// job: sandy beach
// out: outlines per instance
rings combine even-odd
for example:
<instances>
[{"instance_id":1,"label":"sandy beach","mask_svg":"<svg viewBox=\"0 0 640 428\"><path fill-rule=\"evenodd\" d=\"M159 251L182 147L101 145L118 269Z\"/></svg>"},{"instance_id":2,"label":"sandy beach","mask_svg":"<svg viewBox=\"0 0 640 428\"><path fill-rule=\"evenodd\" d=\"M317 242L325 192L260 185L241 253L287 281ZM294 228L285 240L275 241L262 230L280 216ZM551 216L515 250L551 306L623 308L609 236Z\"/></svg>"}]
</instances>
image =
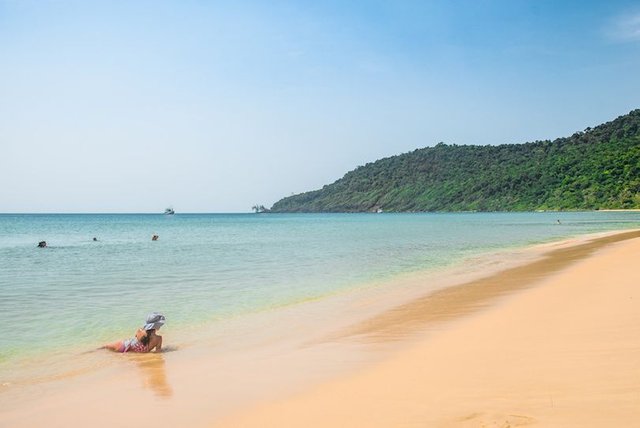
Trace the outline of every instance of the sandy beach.
<instances>
[{"instance_id":1,"label":"sandy beach","mask_svg":"<svg viewBox=\"0 0 640 428\"><path fill-rule=\"evenodd\" d=\"M217 426L240 427L396 427L513 427L517 426L586 427L634 426L640 417L640 277L635 265L640 247L637 231L549 252L545 259L482 280L420 299L379 316L349 332L368 335L377 341L425 323L448 318L453 314L467 313L380 363L282 400L273 401L243 412ZM506 298L494 299L498 293L507 293Z\"/></svg>"},{"instance_id":2,"label":"sandy beach","mask_svg":"<svg viewBox=\"0 0 640 428\"><path fill-rule=\"evenodd\" d=\"M640 427L640 270L635 265L640 249L640 84L640 0L572 2L528 1L216 1L0 0L0 166L4 180L0 197L0 428L139 428L389 428Z\"/></svg>"},{"instance_id":3,"label":"sandy beach","mask_svg":"<svg viewBox=\"0 0 640 428\"><path fill-rule=\"evenodd\" d=\"M272 314L260 314L223 325L217 332L197 331L188 339L166 335L170 343L180 343L175 352L151 355L94 354L96 370L32 385L6 386L0 393L0 426L21 427L138 426L141 412L154 415L154 426L293 427L305 426L376 427L405 426L437 427L592 426L631 426L640 415L640 278L634 266L640 247L640 230L600 235L547 244L524 256L516 251L503 253L500 257L516 261L484 266L480 272L450 277L447 288L430 289L419 275L396 289L343 296L332 301L300 305Z\"/></svg>"}]
</instances>

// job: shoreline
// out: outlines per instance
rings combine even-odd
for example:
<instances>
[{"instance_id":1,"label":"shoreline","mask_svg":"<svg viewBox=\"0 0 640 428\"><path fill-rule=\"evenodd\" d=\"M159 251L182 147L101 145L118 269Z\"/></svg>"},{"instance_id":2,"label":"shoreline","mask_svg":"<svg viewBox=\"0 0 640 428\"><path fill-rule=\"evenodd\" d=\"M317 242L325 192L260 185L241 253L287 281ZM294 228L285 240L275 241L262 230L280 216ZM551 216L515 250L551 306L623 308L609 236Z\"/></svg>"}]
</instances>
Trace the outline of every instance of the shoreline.
<instances>
[{"instance_id":1,"label":"shoreline","mask_svg":"<svg viewBox=\"0 0 640 428\"><path fill-rule=\"evenodd\" d=\"M38 426L44 417L60 419L60 426L72 426L95 422L96 402L109 409L133 415L140 404L159 411L167 427L186 423L191 426L208 426L214 421L267 400L301 393L314 385L345 376L386 359L405 348L424 332L425 324L420 321L417 326L376 337L366 330L382 320L389 325L397 325L397 320L385 318L401 307L449 289L458 287L469 288L467 277L491 278L501 271L521 268L538 262L554 251L588 245L590 240L604 240L604 245L620 240L620 236L632 234L640 235L640 231L613 231L531 246L524 249L501 251L501 255L518 255L515 259L493 265L487 259L472 272L462 272L447 278L445 274L439 279L459 284L440 291L425 291L424 276L405 278L406 284L398 289L366 289L329 299L337 301L304 304L282 310L283 319L275 320L267 314L258 314L222 326L223 333L232 333L238 341L228 344L219 332L208 333L206 346L195 346L164 354L139 356L113 364L101 371L55 382L40 389L34 403L29 394L19 394L3 406L12 411L6 412L0 407L0 425L6 420L17 426ZM495 299L468 312L454 311L446 321L460 321L495 305ZM37 402L44 410L41 416L30 415L29 410ZM218 404L217 409L207 410L207 395ZM328 306L338 311L334 320L326 317ZM78 411L78 405L92 409L93 413ZM436 322L430 332L443 328ZM255 327L264 325L263 331L257 332ZM507 297L516 290L506 290ZM88 389L93 392L88 395L82 392ZM573 254L582 258L586 254ZM213 391L205 385L213 385Z\"/></svg>"},{"instance_id":2,"label":"shoreline","mask_svg":"<svg viewBox=\"0 0 640 428\"><path fill-rule=\"evenodd\" d=\"M21 301L38 308L36 295L56 301L39 311L41 316L31 316L10 303L4 318L8 333L2 342L4 348L0 356L0 380L16 383L29 377L16 378L18 371L12 367L25 367L29 359L43 368L55 355L61 368L74 353L131 333L130 329L144 313L135 302L154 293L154 310L162 310L170 315L169 331L180 337L197 327L208 328L222 320L256 312L273 310L268 293L242 293L241 288L262 288L259 282L248 280L252 267L233 257L234 269L225 269L226 264L206 263L209 247L213 257L222 246L210 246L197 251L198 241L181 229L168 240L153 244L130 238L149 226L143 221L129 225L130 219L124 216L105 228L100 218L80 222L67 220L8 223L19 235L3 237L3 251L18 262L3 266L11 285L3 294L8 302ZM381 221L355 220L365 233L362 240L351 240L367 244L330 245L332 237L323 232L319 241L296 249L294 244L282 254L301 252L301 268L282 269L278 263L289 264L292 257L270 258L258 275L268 285L273 284L278 306L282 307L328 297L355 289L388 282L404 281L405 274L427 270L439 273L483 253L524 248L533 243L565 238L569 236L639 225L638 218L632 214L612 214L604 216L586 213L566 213L562 227L557 227L555 214L522 213L517 215L483 214L461 216L438 214ZM32 251L30 241L36 241L36 237L25 239L34 230L46 230L44 237L59 245L46 252ZM329 232L339 225L348 226L352 221L339 216L323 218L320 223ZM398 239L378 246L377 223L385 227L384 233L401 232ZM174 299L182 294L183 279L194 296L206 296L212 304L206 303L207 299ZM166 260L157 268L146 261L142 267L128 262L138 258ZM322 254L350 254L346 257L320 257L302 247L322 248ZM445 241L452 236L441 224L451 225L453 236L463 229L467 237L453 239L451 246ZM59 298L76 288L88 290L73 296L71 303ZM185 244L194 254L180 251L178 258L169 255L177 246ZM500 226L500 233L487 232L485 228L492 224ZM94 234L102 237L98 245L85 238ZM82 309L94 307L91 295L101 296L95 310ZM74 272L76 262L83 267L84 275ZM337 264L324 275L322 266ZM226 219L224 224L236 225L237 221ZM162 225L177 225L173 222L160 221ZM85 328L90 322L93 328L91 333ZM207 220L199 225L218 224ZM107 265L101 266L105 253ZM252 256L261 259L260 252ZM127 258L113 255L128 254ZM246 246L251 251L258 247Z\"/></svg>"},{"instance_id":3,"label":"shoreline","mask_svg":"<svg viewBox=\"0 0 640 428\"><path fill-rule=\"evenodd\" d=\"M344 334L348 336L367 336L372 340L392 340L406 336L409 332L417 330L430 323L442 322L477 311L492 304L496 299L529 287L545 277L556 273L569 266L577 260L587 258L600 249L610 244L640 237L640 231L628 231L608 235L569 246L562 246L562 242L556 243L560 248L552 249L542 254L539 258L528 263L504 269L487 276L457 285L443 288L388 311L355 326Z\"/></svg>"},{"instance_id":4,"label":"shoreline","mask_svg":"<svg viewBox=\"0 0 640 428\"><path fill-rule=\"evenodd\" d=\"M443 288L451 286L470 278L503 268L510 263L521 264L534 255L528 254L550 243L539 244L517 245L466 257L451 264L426 268L415 271L395 273L383 278L367 280L356 285L304 300L291 302L272 308L253 311L199 324L183 325L178 328L169 325L171 336L180 338L179 342L174 342L180 347L191 346L196 339L195 331L201 332L201 328L207 330L206 336L215 336L228 325L241 324L243 319L251 320L275 313L295 311L295 307L323 306L324 302L340 301L346 299L355 299L369 302L366 306L373 306L372 300L385 300L370 308L370 312L384 310L389 307L412 299L425 292L425 278L436 284L435 288ZM0 361L0 395L8 388L44 383L63 378L91 372L96 366L109 368L110 360L103 358L97 361L88 357L88 349L93 349L95 342L88 342L74 348L67 347L46 349L46 353L29 351L17 363L13 361ZM597 232L550 242L560 242L604 234L620 232L620 229L608 232ZM512 254L518 253L519 260L495 262L505 254ZM123 332L104 337L102 341L107 342ZM78 366L68 370L69 359ZM461 266L470 263L469 273ZM365 319L371 313L361 314Z\"/></svg>"},{"instance_id":5,"label":"shoreline","mask_svg":"<svg viewBox=\"0 0 640 428\"><path fill-rule=\"evenodd\" d=\"M575 245L563 245L546 253L541 259L485 278L435 293L384 313L345 332L344 337L363 337L375 341L395 340L410 330L421 330L420 337L384 360L285 398L270 400L236 414L216 426L324 427L329 426L359 427L415 426L456 427L574 426L580 427L625 426L640 416L640 373L637 362L640 358L640 290L636 289L640 276L634 269L635 256L640 250L640 230L605 236ZM438 324L438 328L429 330L424 327Z\"/></svg>"}]
</instances>

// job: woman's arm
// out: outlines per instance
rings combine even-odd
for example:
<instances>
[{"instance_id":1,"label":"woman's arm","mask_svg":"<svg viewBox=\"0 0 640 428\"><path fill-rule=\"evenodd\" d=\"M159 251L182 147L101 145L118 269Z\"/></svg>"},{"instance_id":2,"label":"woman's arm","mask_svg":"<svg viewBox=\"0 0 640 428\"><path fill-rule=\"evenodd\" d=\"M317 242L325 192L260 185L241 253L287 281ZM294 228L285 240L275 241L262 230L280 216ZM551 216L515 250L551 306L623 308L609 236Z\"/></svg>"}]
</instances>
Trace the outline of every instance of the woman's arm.
<instances>
[{"instance_id":1,"label":"woman's arm","mask_svg":"<svg viewBox=\"0 0 640 428\"><path fill-rule=\"evenodd\" d=\"M161 352L162 350L162 336L156 335L151 339L151 341L149 344L149 352L151 352L155 347L155 352Z\"/></svg>"}]
</instances>

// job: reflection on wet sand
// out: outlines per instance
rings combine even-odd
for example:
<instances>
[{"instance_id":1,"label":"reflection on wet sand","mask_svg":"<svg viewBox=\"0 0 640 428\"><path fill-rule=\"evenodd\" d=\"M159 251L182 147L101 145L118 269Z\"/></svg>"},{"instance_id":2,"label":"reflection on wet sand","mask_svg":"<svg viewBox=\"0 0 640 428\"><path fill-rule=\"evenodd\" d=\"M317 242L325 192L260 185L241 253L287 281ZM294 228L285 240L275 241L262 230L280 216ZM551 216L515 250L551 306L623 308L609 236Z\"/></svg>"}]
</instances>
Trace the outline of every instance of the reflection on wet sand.
<instances>
[{"instance_id":1,"label":"reflection on wet sand","mask_svg":"<svg viewBox=\"0 0 640 428\"><path fill-rule=\"evenodd\" d=\"M161 354L152 353L139 355L135 360L142 376L142 380L144 388L150 388L157 396L165 398L171 397L173 393L172 389L167 380L164 356Z\"/></svg>"}]
</instances>

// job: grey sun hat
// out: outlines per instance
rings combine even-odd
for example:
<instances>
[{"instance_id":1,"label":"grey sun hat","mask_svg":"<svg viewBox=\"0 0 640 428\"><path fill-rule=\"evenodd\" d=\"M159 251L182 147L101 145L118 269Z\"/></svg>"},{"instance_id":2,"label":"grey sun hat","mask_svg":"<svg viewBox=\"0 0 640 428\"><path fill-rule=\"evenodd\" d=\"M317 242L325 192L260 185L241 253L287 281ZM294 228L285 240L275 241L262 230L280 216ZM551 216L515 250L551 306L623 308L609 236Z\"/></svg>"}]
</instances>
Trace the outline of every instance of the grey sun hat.
<instances>
[{"instance_id":1,"label":"grey sun hat","mask_svg":"<svg viewBox=\"0 0 640 428\"><path fill-rule=\"evenodd\" d=\"M160 313L156 312L151 312L153 313L148 314L146 319L146 323L143 328L145 330L159 329L161 327L165 324L165 316Z\"/></svg>"}]
</instances>

